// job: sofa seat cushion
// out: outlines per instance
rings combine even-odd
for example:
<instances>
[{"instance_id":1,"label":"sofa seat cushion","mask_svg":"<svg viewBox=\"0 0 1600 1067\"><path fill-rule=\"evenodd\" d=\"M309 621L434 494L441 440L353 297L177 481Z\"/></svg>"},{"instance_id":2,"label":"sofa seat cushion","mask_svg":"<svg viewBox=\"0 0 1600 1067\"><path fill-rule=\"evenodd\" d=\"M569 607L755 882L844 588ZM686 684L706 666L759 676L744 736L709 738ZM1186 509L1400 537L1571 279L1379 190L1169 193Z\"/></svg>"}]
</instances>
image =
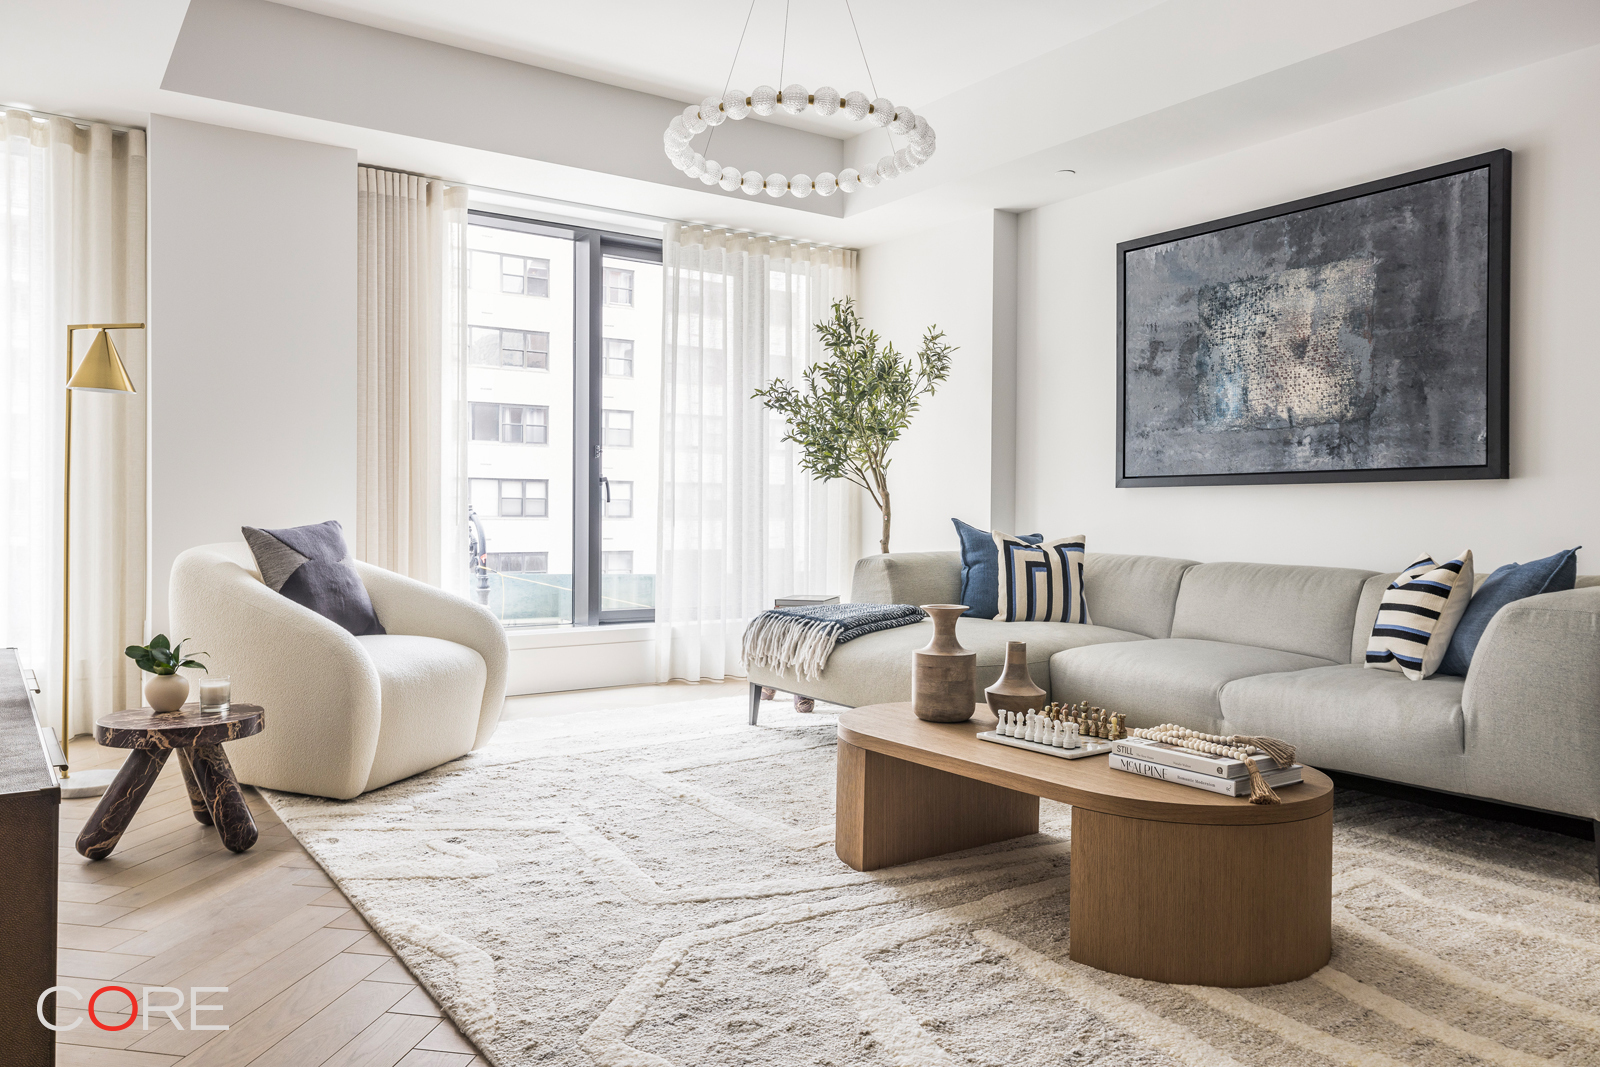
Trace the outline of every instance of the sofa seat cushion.
<instances>
[{"instance_id":1,"label":"sofa seat cushion","mask_svg":"<svg viewBox=\"0 0 1600 1067\"><path fill-rule=\"evenodd\" d=\"M750 682L853 707L912 699L912 653L931 642L933 623L929 621L873 633L836 647L818 680L800 680L791 670L780 676L770 669L749 666ZM976 653L977 675L975 701L982 701L982 690L996 681L1002 672L1008 641L1027 642L1029 664L1034 683L1048 690L1050 657L1064 649L1104 643L1147 642L1141 635L1094 625L1044 622L1006 622L962 617L957 620L956 635L962 646Z\"/></svg>"},{"instance_id":2,"label":"sofa seat cushion","mask_svg":"<svg viewBox=\"0 0 1600 1067\"><path fill-rule=\"evenodd\" d=\"M1359 774L1438 789L1462 791L1465 742L1463 705L1464 678L1441 675L1415 682L1395 672L1366 670L1356 664L1250 677L1231 682L1221 691L1225 732L1278 737L1297 746L1297 758L1310 766Z\"/></svg>"},{"instance_id":3,"label":"sofa seat cushion","mask_svg":"<svg viewBox=\"0 0 1600 1067\"><path fill-rule=\"evenodd\" d=\"M466 646L441 639L407 635L370 635L357 638L378 672L381 692L380 728L375 759L364 792L426 770L467 753L472 748L478 723L476 717L442 713L447 709L481 705L488 670L480 653Z\"/></svg>"},{"instance_id":4,"label":"sofa seat cushion","mask_svg":"<svg viewBox=\"0 0 1600 1067\"><path fill-rule=\"evenodd\" d=\"M1126 714L1128 726L1147 727L1170 722L1205 732L1218 732L1222 719L1220 696L1225 686L1241 678L1329 666L1330 660L1262 647L1196 639L1167 639L1074 648L1058 653L1050 661L1052 699L1067 703L1086 701L1111 712Z\"/></svg>"}]
</instances>

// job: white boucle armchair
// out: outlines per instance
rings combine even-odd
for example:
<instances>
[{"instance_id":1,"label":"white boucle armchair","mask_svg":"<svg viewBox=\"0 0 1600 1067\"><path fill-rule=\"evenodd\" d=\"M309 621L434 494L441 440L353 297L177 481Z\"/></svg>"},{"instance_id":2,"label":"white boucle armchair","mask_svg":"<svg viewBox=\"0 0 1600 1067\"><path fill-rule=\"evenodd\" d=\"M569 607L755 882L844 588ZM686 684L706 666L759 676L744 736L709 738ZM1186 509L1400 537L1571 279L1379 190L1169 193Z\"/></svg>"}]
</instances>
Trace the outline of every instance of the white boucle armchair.
<instances>
[{"instance_id":1,"label":"white boucle armchair","mask_svg":"<svg viewBox=\"0 0 1600 1067\"><path fill-rule=\"evenodd\" d=\"M172 636L193 642L187 647L208 653L211 672L232 679L232 699L264 707L267 728L258 736L228 743L226 750L240 782L290 792L345 800L452 760L485 744L497 726L505 695L508 649L502 625L487 609L423 583L357 561L355 565L387 635L358 636L264 585L249 547L242 541L195 547L178 556L171 573L169 597Z\"/></svg>"}]
</instances>

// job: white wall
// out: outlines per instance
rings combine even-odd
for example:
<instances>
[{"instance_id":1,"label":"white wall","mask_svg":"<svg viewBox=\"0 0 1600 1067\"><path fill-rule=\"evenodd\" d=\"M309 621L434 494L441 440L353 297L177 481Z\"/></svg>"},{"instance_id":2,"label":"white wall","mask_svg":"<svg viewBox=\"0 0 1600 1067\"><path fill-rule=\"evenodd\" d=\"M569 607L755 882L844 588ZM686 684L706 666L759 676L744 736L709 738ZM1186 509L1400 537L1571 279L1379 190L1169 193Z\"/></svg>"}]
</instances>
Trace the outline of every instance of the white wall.
<instances>
[{"instance_id":1,"label":"white wall","mask_svg":"<svg viewBox=\"0 0 1600 1067\"><path fill-rule=\"evenodd\" d=\"M889 477L893 515L890 547L894 551L948 550L956 547L952 516L978 526L1011 527L1014 438L1009 413L1014 409L1015 307L1012 298L1017 218L1010 213L985 209L937 228L862 249L859 261L859 304L864 323L906 356L915 356L927 326L937 325L956 348L950 378L923 405L890 453ZM878 511L863 494L860 553L877 554L881 524Z\"/></svg>"},{"instance_id":2,"label":"white wall","mask_svg":"<svg viewBox=\"0 0 1600 1067\"><path fill-rule=\"evenodd\" d=\"M150 123L150 329L152 625L161 632L167 624L167 582L173 558L193 545L239 538L239 526L285 527L338 519L353 537L356 507L356 238L355 151L158 116Z\"/></svg>"},{"instance_id":3,"label":"white wall","mask_svg":"<svg viewBox=\"0 0 1600 1067\"><path fill-rule=\"evenodd\" d=\"M1091 551L1152 553L1208 560L1228 559L1398 569L1423 551L1474 550L1480 569L1584 544L1600 555L1599 424L1600 364L1593 323L1600 239L1600 133L1592 109L1600 94L1600 49L1589 49L1029 212L1022 216L1020 242L1017 487L1019 524L1052 535L1087 532ZM1511 479L1496 481L1115 489L1115 250L1116 243L1503 147L1514 151L1513 201ZM975 414L987 401L975 395L962 395L963 411ZM924 502L907 507L926 509L939 499L923 485ZM935 273L925 270L907 278L908 286Z\"/></svg>"}]
</instances>

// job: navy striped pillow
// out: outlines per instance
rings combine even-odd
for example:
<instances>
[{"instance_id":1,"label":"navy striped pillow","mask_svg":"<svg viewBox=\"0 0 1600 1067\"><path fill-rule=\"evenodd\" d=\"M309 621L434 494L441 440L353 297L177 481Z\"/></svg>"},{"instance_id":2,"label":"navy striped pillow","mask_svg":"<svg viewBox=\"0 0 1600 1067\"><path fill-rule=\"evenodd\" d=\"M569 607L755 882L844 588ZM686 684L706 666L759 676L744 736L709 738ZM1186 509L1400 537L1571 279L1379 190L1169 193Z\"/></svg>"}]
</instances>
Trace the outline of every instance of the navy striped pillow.
<instances>
[{"instance_id":1,"label":"navy striped pillow","mask_svg":"<svg viewBox=\"0 0 1600 1067\"><path fill-rule=\"evenodd\" d=\"M1412 680L1425 679L1437 671L1473 591L1474 579L1471 551L1465 551L1457 558L1440 564L1427 554L1403 571L1384 593L1365 656L1365 667L1399 671Z\"/></svg>"},{"instance_id":2,"label":"navy striped pillow","mask_svg":"<svg viewBox=\"0 0 1600 1067\"><path fill-rule=\"evenodd\" d=\"M993 536L999 555L999 598L997 620L1005 622L1028 621L1048 621L1074 623L1090 623L1083 582L1084 536L1064 538L1041 544L1033 544L996 531Z\"/></svg>"}]
</instances>

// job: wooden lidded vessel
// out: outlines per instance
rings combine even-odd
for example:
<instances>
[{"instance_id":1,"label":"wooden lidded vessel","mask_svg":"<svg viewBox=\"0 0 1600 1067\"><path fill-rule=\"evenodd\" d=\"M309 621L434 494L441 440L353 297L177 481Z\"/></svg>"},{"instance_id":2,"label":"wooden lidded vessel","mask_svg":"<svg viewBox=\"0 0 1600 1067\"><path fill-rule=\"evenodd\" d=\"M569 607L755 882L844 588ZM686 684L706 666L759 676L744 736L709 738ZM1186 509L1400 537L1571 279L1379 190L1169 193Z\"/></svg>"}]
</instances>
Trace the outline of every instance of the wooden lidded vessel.
<instances>
[{"instance_id":1,"label":"wooden lidded vessel","mask_svg":"<svg viewBox=\"0 0 1600 1067\"><path fill-rule=\"evenodd\" d=\"M932 618L934 626L933 638L927 646L913 653L913 711L918 718L933 722L955 723L968 721L976 710L976 653L963 648L955 636L956 620L968 608L964 605L933 604L921 606Z\"/></svg>"}]
</instances>

